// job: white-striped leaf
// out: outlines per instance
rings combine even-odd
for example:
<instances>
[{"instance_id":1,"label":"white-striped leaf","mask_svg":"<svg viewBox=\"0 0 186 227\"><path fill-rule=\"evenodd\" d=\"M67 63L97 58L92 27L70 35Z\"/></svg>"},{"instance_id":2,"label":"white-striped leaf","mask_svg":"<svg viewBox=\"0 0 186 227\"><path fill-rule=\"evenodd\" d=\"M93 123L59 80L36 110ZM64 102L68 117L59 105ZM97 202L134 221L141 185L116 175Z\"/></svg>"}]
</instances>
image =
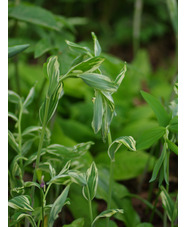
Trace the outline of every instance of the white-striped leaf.
<instances>
[{"instance_id":1,"label":"white-striped leaf","mask_svg":"<svg viewBox=\"0 0 186 227\"><path fill-rule=\"evenodd\" d=\"M37 227L37 226L32 216L28 214L21 214L17 217L17 221L19 221L23 219L24 218L30 219L29 220L30 222L33 227Z\"/></svg>"},{"instance_id":2,"label":"white-striped leaf","mask_svg":"<svg viewBox=\"0 0 186 227\"><path fill-rule=\"evenodd\" d=\"M81 52L82 53L86 54L91 55L91 52L89 48L85 47L84 47L73 42L71 42L67 40L66 41L67 45L73 50L79 53Z\"/></svg>"},{"instance_id":3,"label":"white-striped leaf","mask_svg":"<svg viewBox=\"0 0 186 227\"><path fill-rule=\"evenodd\" d=\"M20 102L21 98L18 94L13 91L9 90L8 91L8 100L9 102L16 103L16 104Z\"/></svg>"},{"instance_id":4,"label":"white-striped leaf","mask_svg":"<svg viewBox=\"0 0 186 227\"><path fill-rule=\"evenodd\" d=\"M83 195L85 198L85 199L89 200L93 200L93 199L95 196L97 191L98 177L98 171L96 166L94 162L93 162L88 170L87 169L86 175L86 179L87 183L86 186L83 187Z\"/></svg>"},{"instance_id":5,"label":"white-striped leaf","mask_svg":"<svg viewBox=\"0 0 186 227\"><path fill-rule=\"evenodd\" d=\"M66 187L61 194L56 200L53 205L51 209L48 223L48 227L53 227L53 224L55 220L56 219L58 214L61 210L64 205L67 198L70 186L69 184L67 187L66 185Z\"/></svg>"},{"instance_id":6,"label":"white-striped leaf","mask_svg":"<svg viewBox=\"0 0 186 227\"><path fill-rule=\"evenodd\" d=\"M8 130L8 142L13 149L18 153L20 152L19 149L18 143L16 141L13 134L12 134L10 130Z\"/></svg>"},{"instance_id":7,"label":"white-striped leaf","mask_svg":"<svg viewBox=\"0 0 186 227\"><path fill-rule=\"evenodd\" d=\"M9 117L16 121L17 123L18 119L17 116L14 114L10 112L8 112L8 117Z\"/></svg>"},{"instance_id":8,"label":"white-striped leaf","mask_svg":"<svg viewBox=\"0 0 186 227\"><path fill-rule=\"evenodd\" d=\"M129 136L123 136L121 137L120 137L113 141L111 145L109 146L108 150L108 154L111 160L114 161L115 159L115 154L119 148L123 145L129 150L132 151L136 151L136 142L133 137Z\"/></svg>"},{"instance_id":9,"label":"white-striped leaf","mask_svg":"<svg viewBox=\"0 0 186 227\"><path fill-rule=\"evenodd\" d=\"M29 201L30 197L29 196L21 195L16 197L15 197L10 200L9 199L8 206L10 207L17 210L29 211L33 211L35 210L31 207L30 203L30 199Z\"/></svg>"},{"instance_id":10,"label":"white-striped leaf","mask_svg":"<svg viewBox=\"0 0 186 227\"><path fill-rule=\"evenodd\" d=\"M34 98L35 92L35 87L32 87L29 92L23 104L23 108L25 108L29 106L32 102Z\"/></svg>"},{"instance_id":11,"label":"white-striped leaf","mask_svg":"<svg viewBox=\"0 0 186 227\"><path fill-rule=\"evenodd\" d=\"M91 225L91 227L94 227L96 221L101 218L108 218L112 216L117 213L119 213L123 214L123 209L108 209L110 210L106 210L100 213L94 220Z\"/></svg>"},{"instance_id":12,"label":"white-striped leaf","mask_svg":"<svg viewBox=\"0 0 186 227\"><path fill-rule=\"evenodd\" d=\"M100 130L102 125L103 109L103 104L101 92L97 90L95 90L95 99L93 99L94 110L93 115L92 127L94 131L94 133L96 133Z\"/></svg>"},{"instance_id":13,"label":"white-striped leaf","mask_svg":"<svg viewBox=\"0 0 186 227\"><path fill-rule=\"evenodd\" d=\"M91 32L92 37L94 42L94 54L95 56L99 56L101 53L101 47L97 38L97 37L94 32Z\"/></svg>"}]
</instances>

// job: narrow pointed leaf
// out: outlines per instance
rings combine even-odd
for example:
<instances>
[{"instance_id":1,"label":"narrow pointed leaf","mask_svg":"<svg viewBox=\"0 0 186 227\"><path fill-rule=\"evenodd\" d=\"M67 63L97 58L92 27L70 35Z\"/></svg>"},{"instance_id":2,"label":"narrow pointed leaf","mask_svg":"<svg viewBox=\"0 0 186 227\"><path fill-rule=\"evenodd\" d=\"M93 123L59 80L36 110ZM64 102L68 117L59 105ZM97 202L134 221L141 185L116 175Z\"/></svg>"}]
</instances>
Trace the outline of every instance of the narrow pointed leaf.
<instances>
[{"instance_id":1,"label":"narrow pointed leaf","mask_svg":"<svg viewBox=\"0 0 186 227\"><path fill-rule=\"evenodd\" d=\"M18 104L19 103L21 99L19 95L13 91L9 90L8 91L8 100L9 102Z\"/></svg>"},{"instance_id":2,"label":"narrow pointed leaf","mask_svg":"<svg viewBox=\"0 0 186 227\"><path fill-rule=\"evenodd\" d=\"M141 93L143 97L150 106L153 111L155 114L160 125L161 126L167 126L169 124L170 118L170 117L162 105L159 100L150 94L147 93L143 91L141 91Z\"/></svg>"},{"instance_id":3,"label":"narrow pointed leaf","mask_svg":"<svg viewBox=\"0 0 186 227\"><path fill-rule=\"evenodd\" d=\"M13 149L18 153L20 152L19 149L18 143L16 141L13 135L9 129L8 131L8 142Z\"/></svg>"},{"instance_id":4,"label":"narrow pointed leaf","mask_svg":"<svg viewBox=\"0 0 186 227\"><path fill-rule=\"evenodd\" d=\"M10 112L8 112L8 117L12 118L13 120L17 122L18 120L17 116L14 114Z\"/></svg>"},{"instance_id":5,"label":"narrow pointed leaf","mask_svg":"<svg viewBox=\"0 0 186 227\"><path fill-rule=\"evenodd\" d=\"M96 221L101 218L108 218L112 216L117 213L119 213L123 214L123 209L110 209L105 211L104 211L97 216L94 220L91 225L91 227L94 227Z\"/></svg>"},{"instance_id":6,"label":"narrow pointed leaf","mask_svg":"<svg viewBox=\"0 0 186 227\"><path fill-rule=\"evenodd\" d=\"M14 199L9 200L8 205L10 207L17 210L18 209L25 211L34 211L30 204L29 196L21 195L19 196L12 198Z\"/></svg>"},{"instance_id":7,"label":"narrow pointed leaf","mask_svg":"<svg viewBox=\"0 0 186 227\"><path fill-rule=\"evenodd\" d=\"M152 176L149 182L151 182L155 180L156 179L160 169L162 165L166 155L166 144L164 144L162 152L159 158L156 162L153 170Z\"/></svg>"},{"instance_id":8,"label":"narrow pointed leaf","mask_svg":"<svg viewBox=\"0 0 186 227\"><path fill-rule=\"evenodd\" d=\"M85 198L85 199L89 200L93 200L93 199L95 196L97 191L98 177L98 171L96 166L94 162L93 162L88 170L87 169L86 175L86 179L87 183L86 186L83 187L83 195Z\"/></svg>"},{"instance_id":9,"label":"narrow pointed leaf","mask_svg":"<svg viewBox=\"0 0 186 227\"><path fill-rule=\"evenodd\" d=\"M18 221L22 220L23 218L27 218L31 224L32 226L33 227L37 227L37 226L32 216L28 214L20 214L17 218Z\"/></svg>"},{"instance_id":10,"label":"narrow pointed leaf","mask_svg":"<svg viewBox=\"0 0 186 227\"><path fill-rule=\"evenodd\" d=\"M94 54L95 56L99 56L101 53L101 47L97 38L97 37L94 32L91 32L92 37L94 42Z\"/></svg>"},{"instance_id":11,"label":"narrow pointed leaf","mask_svg":"<svg viewBox=\"0 0 186 227\"><path fill-rule=\"evenodd\" d=\"M177 156L178 154L178 146L176 144L169 140L166 140L167 143L170 150L173 151Z\"/></svg>"},{"instance_id":12,"label":"narrow pointed leaf","mask_svg":"<svg viewBox=\"0 0 186 227\"><path fill-rule=\"evenodd\" d=\"M95 90L95 98L93 102L94 108L93 116L92 127L94 131L94 133L96 133L100 130L102 125L103 109L103 105L102 96L100 92L101 91Z\"/></svg>"},{"instance_id":13,"label":"narrow pointed leaf","mask_svg":"<svg viewBox=\"0 0 186 227\"><path fill-rule=\"evenodd\" d=\"M120 73L116 78L115 81L116 86L117 84L117 87L118 89L125 76L125 74L127 70L127 64L125 61L123 68Z\"/></svg>"},{"instance_id":14,"label":"narrow pointed leaf","mask_svg":"<svg viewBox=\"0 0 186 227\"><path fill-rule=\"evenodd\" d=\"M9 46L8 49L8 58L10 58L18 54L26 49L31 45L29 44L25 44L23 45L19 45Z\"/></svg>"},{"instance_id":15,"label":"narrow pointed leaf","mask_svg":"<svg viewBox=\"0 0 186 227\"><path fill-rule=\"evenodd\" d=\"M55 220L56 219L58 214L61 210L64 205L67 198L70 186L69 184L67 187L66 185L66 187L61 194L56 200L53 205L50 212L48 224L48 227L53 227L53 224Z\"/></svg>"},{"instance_id":16,"label":"narrow pointed leaf","mask_svg":"<svg viewBox=\"0 0 186 227\"><path fill-rule=\"evenodd\" d=\"M136 142L133 137L129 136L123 136L121 137L120 137L113 141L111 145L109 146L108 150L108 154L111 160L114 161L115 159L115 154L120 147L120 146L124 145L127 149L128 150L132 151L136 151Z\"/></svg>"},{"instance_id":17,"label":"narrow pointed leaf","mask_svg":"<svg viewBox=\"0 0 186 227\"><path fill-rule=\"evenodd\" d=\"M26 108L28 107L26 106L29 106L32 102L34 98L35 92L35 87L32 87L29 92L23 104L23 107Z\"/></svg>"},{"instance_id":18,"label":"narrow pointed leaf","mask_svg":"<svg viewBox=\"0 0 186 227\"><path fill-rule=\"evenodd\" d=\"M22 136L24 136L34 132L40 132L42 128L43 127L37 126L31 126L27 127L22 133Z\"/></svg>"},{"instance_id":19,"label":"narrow pointed leaf","mask_svg":"<svg viewBox=\"0 0 186 227\"><path fill-rule=\"evenodd\" d=\"M67 40L66 41L67 45L73 50L79 53L83 53L86 54L91 55L91 52L89 48L85 47L82 46L73 42L71 42Z\"/></svg>"}]
</instances>

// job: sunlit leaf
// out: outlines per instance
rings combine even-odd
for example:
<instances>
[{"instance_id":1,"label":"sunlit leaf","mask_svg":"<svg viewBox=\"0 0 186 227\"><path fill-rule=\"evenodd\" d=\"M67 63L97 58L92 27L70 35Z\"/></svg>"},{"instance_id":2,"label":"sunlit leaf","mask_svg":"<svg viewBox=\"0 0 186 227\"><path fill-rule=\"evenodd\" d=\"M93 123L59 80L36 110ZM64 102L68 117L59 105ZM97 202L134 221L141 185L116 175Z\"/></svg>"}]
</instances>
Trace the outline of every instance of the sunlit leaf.
<instances>
[{"instance_id":1,"label":"sunlit leaf","mask_svg":"<svg viewBox=\"0 0 186 227\"><path fill-rule=\"evenodd\" d=\"M18 209L25 211L34 211L30 204L30 199L29 201L30 197L29 196L21 195L16 197L15 197L9 200L8 205L10 207L17 210Z\"/></svg>"},{"instance_id":2,"label":"sunlit leaf","mask_svg":"<svg viewBox=\"0 0 186 227\"><path fill-rule=\"evenodd\" d=\"M8 91L8 101L13 103L17 103L16 104L20 102L21 99L19 95L13 91L9 90Z\"/></svg>"}]
</instances>

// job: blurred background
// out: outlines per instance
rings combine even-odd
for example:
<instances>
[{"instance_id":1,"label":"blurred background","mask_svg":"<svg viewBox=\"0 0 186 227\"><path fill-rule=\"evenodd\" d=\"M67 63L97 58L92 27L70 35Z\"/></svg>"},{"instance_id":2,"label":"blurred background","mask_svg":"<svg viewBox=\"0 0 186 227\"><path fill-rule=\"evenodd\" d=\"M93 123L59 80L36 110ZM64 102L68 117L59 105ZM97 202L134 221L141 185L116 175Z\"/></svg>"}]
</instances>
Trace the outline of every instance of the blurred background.
<instances>
[{"instance_id":1,"label":"blurred background","mask_svg":"<svg viewBox=\"0 0 186 227\"><path fill-rule=\"evenodd\" d=\"M177 79L177 0L171 0L51 0L17 0L13 1L9 0L9 35L9 45L30 44L29 48L9 61L9 89L13 90L25 97L32 86L36 83L36 96L34 102L30 108L31 114L23 116L23 129L30 125L38 125L38 109L45 95L46 85L42 70L42 65L50 55L58 55L62 75L66 73L78 55L70 50L64 40L68 40L93 49L93 44L91 36L92 30L96 34L102 48L102 56L106 59L103 64L102 71L113 79L117 76L123 66L123 62L126 61L128 69L124 80L117 93L113 95L115 102L117 115L113 120L111 127L113 139L123 135L133 136L138 143L139 136L146 130L156 127L158 123L151 109L144 101L140 93L141 90L147 91L159 99L165 107L171 106L176 111L177 106L173 101L174 97L173 87ZM68 79L64 85L65 94L60 101L57 112L49 125L52 132L51 142L71 146L81 142L91 141L95 142L90 151L82 161L88 167L94 158L100 169L109 165L109 159L106 151L108 146L101 140L101 132L95 135L91 127L93 108L91 100L94 95L94 91L78 79ZM148 191L149 185L148 180L150 179L154 161L159 154L160 144L158 141L152 155L150 147L135 154L118 152L116 160L118 166L115 172L115 179L127 187L132 193L138 193L146 199L149 195ZM177 160L175 156L171 159L170 180L170 192L174 192L177 187ZM146 221L148 214L144 214L145 207L134 200L133 205L136 211L141 217L142 221ZM71 214L77 216L75 202L81 201L80 197L72 198ZM13 131L15 126L9 119L9 128ZM161 226L157 216L154 226ZM15 155L9 152L9 161ZM132 227L131 223L127 222L126 226ZM144 178L144 168L147 172ZM29 152L34 151L34 146ZM86 212L86 207L81 213ZM9 105L10 110L14 107ZM137 189L136 184L140 185Z\"/></svg>"}]
</instances>

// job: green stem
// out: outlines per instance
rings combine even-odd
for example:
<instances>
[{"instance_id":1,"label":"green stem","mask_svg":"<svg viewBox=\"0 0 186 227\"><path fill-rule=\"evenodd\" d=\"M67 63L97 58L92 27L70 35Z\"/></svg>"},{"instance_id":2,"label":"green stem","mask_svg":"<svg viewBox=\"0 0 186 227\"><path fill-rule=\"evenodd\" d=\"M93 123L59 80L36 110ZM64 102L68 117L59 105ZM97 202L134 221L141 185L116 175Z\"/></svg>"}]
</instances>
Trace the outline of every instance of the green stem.
<instances>
[{"instance_id":1,"label":"green stem","mask_svg":"<svg viewBox=\"0 0 186 227\"><path fill-rule=\"evenodd\" d=\"M92 206L92 202L90 198L90 195L88 185L85 187L87 187L88 199L89 207L90 221L91 225L93 221L93 217Z\"/></svg>"},{"instance_id":2,"label":"green stem","mask_svg":"<svg viewBox=\"0 0 186 227\"><path fill-rule=\"evenodd\" d=\"M21 123L22 119L23 107L22 101L21 100L19 104L20 108L18 122L18 143L20 157L22 154L22 136ZM23 178L23 171L24 173L23 166L23 161L21 158L20 163L20 165L22 176L19 177Z\"/></svg>"},{"instance_id":3,"label":"green stem","mask_svg":"<svg viewBox=\"0 0 186 227\"><path fill-rule=\"evenodd\" d=\"M156 208L158 201L159 196L161 192L160 188L157 194L154 206L151 214L149 222L152 223L154 215L155 211L156 213Z\"/></svg>"},{"instance_id":4,"label":"green stem","mask_svg":"<svg viewBox=\"0 0 186 227\"><path fill-rule=\"evenodd\" d=\"M112 160L110 160L110 168L109 183L109 187L108 198L107 205L107 209L110 209L111 207L112 193L113 185L113 181L114 165L114 161ZM109 129L108 136L108 145L110 146L112 142L112 139L110 130ZM106 226L109 227L109 220L111 219L107 218L106 222Z\"/></svg>"},{"instance_id":5,"label":"green stem","mask_svg":"<svg viewBox=\"0 0 186 227\"><path fill-rule=\"evenodd\" d=\"M42 148L44 139L45 132L47 124L47 120L49 107L49 102L50 100L48 96L47 95L46 100L45 110L44 117L42 127L41 135L39 143L37 155L35 169L34 171L33 182L36 182L36 176L37 170L39 166L41 153ZM32 205L34 204L34 197L35 187L33 186L31 191Z\"/></svg>"}]
</instances>

